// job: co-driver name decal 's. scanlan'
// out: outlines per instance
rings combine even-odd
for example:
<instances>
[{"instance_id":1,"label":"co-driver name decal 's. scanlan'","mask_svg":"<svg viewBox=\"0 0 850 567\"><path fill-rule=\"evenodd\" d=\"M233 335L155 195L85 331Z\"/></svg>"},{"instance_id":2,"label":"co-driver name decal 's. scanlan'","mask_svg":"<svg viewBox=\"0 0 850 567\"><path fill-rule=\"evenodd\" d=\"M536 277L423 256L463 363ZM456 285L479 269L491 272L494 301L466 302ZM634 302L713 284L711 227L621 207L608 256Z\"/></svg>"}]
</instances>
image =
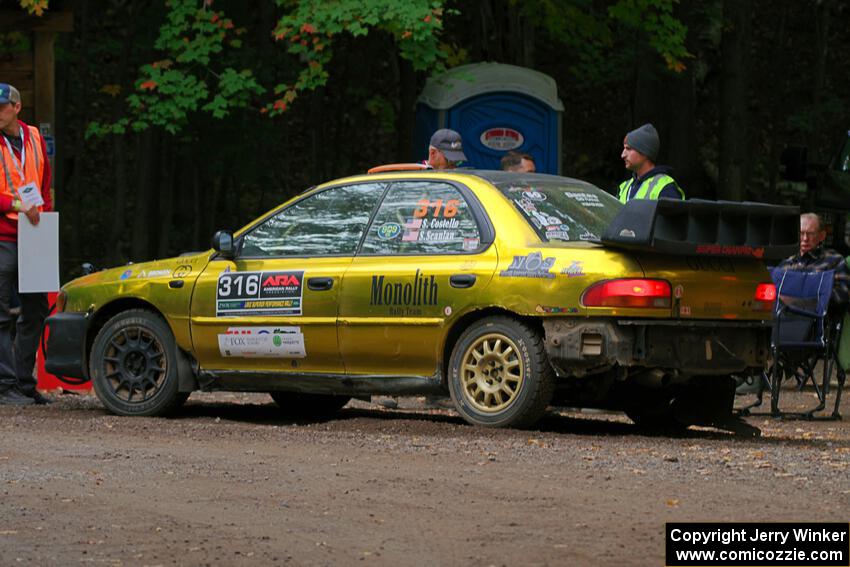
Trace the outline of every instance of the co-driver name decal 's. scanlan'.
<instances>
[{"instance_id":1,"label":"co-driver name decal 's. scanlan'","mask_svg":"<svg viewBox=\"0 0 850 567\"><path fill-rule=\"evenodd\" d=\"M217 289L216 316L298 316L302 314L303 271L281 271L277 272L226 272L219 275Z\"/></svg>"}]
</instances>

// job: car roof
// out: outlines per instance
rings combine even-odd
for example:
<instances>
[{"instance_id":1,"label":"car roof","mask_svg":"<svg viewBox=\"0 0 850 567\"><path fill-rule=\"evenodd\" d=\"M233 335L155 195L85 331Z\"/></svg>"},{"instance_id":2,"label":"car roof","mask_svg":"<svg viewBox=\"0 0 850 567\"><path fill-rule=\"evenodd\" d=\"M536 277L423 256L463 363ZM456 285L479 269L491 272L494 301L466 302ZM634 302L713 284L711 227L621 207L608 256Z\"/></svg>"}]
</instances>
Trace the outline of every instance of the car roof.
<instances>
[{"instance_id":1,"label":"car roof","mask_svg":"<svg viewBox=\"0 0 850 567\"><path fill-rule=\"evenodd\" d=\"M588 187L596 187L583 180L562 176L540 173L529 173L467 168L457 168L455 169L431 169L409 170L402 169L385 171L369 174L361 174L338 179L325 183L321 185L334 185L355 180L398 178L402 179L421 178L427 176L451 177L456 176L469 176L476 177L495 185L501 185L505 183L527 183L531 184L545 182L556 182L569 185Z\"/></svg>"}]
</instances>

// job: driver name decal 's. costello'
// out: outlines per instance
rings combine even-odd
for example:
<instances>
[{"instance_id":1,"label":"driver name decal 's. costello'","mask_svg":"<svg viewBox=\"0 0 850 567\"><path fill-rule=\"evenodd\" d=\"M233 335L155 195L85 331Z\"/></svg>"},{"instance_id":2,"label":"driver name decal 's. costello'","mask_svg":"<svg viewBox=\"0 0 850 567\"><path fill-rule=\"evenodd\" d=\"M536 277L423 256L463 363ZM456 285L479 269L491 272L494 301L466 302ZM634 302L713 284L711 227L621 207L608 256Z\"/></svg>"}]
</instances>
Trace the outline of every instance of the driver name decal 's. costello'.
<instances>
[{"instance_id":1,"label":"driver name decal 's. costello'","mask_svg":"<svg viewBox=\"0 0 850 567\"><path fill-rule=\"evenodd\" d=\"M222 272L218 278L216 304L216 316L300 316L302 312L303 277L305 271L275 271L273 272Z\"/></svg>"}]
</instances>

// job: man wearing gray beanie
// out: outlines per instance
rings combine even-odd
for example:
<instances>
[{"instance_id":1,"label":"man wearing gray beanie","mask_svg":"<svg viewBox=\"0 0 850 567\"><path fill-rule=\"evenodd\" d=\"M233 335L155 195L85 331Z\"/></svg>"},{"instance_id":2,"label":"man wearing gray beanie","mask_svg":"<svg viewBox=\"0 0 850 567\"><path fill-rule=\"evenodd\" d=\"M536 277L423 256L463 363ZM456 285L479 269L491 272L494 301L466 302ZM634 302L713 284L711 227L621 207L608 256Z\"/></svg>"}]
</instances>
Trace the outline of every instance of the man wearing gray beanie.
<instances>
[{"instance_id":1,"label":"man wearing gray beanie","mask_svg":"<svg viewBox=\"0 0 850 567\"><path fill-rule=\"evenodd\" d=\"M669 174L673 170L668 166L654 164L661 144L658 134L653 124L648 123L626 134L623 143L623 150L621 156L627 169L632 172L632 177L619 185L619 199L623 204L633 199L647 199L656 200L661 198L678 199L684 200L685 196L683 191Z\"/></svg>"}]
</instances>

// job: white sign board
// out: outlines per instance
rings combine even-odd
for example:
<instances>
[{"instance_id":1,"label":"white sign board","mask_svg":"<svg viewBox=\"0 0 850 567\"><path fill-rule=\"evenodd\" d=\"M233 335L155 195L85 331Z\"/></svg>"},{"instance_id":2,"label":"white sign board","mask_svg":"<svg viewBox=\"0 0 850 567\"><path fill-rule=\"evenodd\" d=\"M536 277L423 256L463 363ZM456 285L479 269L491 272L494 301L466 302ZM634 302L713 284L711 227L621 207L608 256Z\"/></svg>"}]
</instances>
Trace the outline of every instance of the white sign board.
<instances>
[{"instance_id":1,"label":"white sign board","mask_svg":"<svg viewBox=\"0 0 850 567\"><path fill-rule=\"evenodd\" d=\"M59 212L43 212L40 216L40 221L38 225L32 225L23 213L19 215L18 226L18 293L53 292L59 290Z\"/></svg>"}]
</instances>

